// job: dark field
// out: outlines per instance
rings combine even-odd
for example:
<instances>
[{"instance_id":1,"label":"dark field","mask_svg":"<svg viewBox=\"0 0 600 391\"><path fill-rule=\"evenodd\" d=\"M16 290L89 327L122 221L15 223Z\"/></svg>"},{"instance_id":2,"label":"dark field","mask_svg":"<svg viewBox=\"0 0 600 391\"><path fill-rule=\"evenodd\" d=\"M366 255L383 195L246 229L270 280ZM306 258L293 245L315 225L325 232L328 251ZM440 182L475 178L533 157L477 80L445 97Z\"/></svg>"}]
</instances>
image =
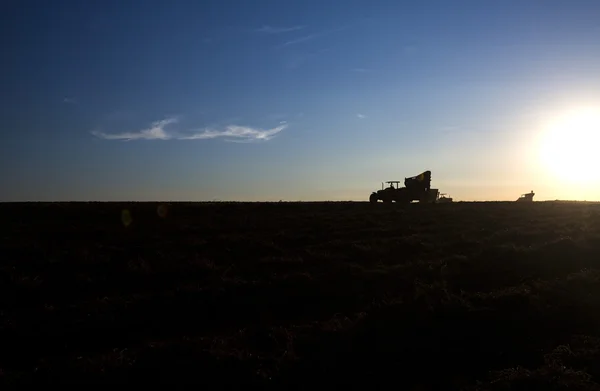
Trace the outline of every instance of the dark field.
<instances>
[{"instance_id":1,"label":"dark field","mask_svg":"<svg viewBox=\"0 0 600 391\"><path fill-rule=\"evenodd\" d=\"M212 388L262 386L284 389L381 386L398 389L491 389L599 389L600 375L600 204L538 202L532 204L486 203L392 206L362 203L170 204L167 217L158 217L156 203L1 204L0 260L0 377L2 385L37 383L194 383ZM133 223L126 227L120 219L122 208L130 209Z\"/></svg>"}]
</instances>

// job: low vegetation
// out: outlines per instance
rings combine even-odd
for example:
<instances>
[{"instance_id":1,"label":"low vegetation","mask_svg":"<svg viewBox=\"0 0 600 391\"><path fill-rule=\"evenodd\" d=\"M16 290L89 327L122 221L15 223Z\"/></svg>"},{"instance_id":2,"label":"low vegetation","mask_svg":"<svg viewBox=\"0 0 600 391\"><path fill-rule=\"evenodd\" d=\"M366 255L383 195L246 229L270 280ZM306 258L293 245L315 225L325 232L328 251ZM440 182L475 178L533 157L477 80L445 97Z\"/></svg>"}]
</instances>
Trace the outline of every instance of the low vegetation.
<instances>
[{"instance_id":1,"label":"low vegetation","mask_svg":"<svg viewBox=\"0 0 600 391\"><path fill-rule=\"evenodd\" d=\"M386 385L403 389L528 390L599 389L600 375L600 204L539 202L528 204L506 203L464 203L404 206L361 203L174 203L167 205L145 203L1 204L0 260L0 382L5 385L64 383L181 383L235 387L255 386L289 389L329 386Z\"/></svg>"}]
</instances>

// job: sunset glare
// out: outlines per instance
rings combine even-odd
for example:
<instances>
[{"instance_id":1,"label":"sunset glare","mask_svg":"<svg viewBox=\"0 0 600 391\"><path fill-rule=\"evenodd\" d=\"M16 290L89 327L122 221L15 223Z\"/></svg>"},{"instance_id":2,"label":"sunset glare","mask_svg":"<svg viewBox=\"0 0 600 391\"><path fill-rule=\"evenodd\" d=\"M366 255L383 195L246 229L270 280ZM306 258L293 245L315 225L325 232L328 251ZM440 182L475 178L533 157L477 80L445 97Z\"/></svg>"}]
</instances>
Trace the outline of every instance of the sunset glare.
<instances>
[{"instance_id":1,"label":"sunset glare","mask_svg":"<svg viewBox=\"0 0 600 391\"><path fill-rule=\"evenodd\" d=\"M600 161L599 157L600 137L600 108L584 108L569 111L555 119L544 129L539 151L541 163L551 178L565 185L585 186L587 184L600 185Z\"/></svg>"}]
</instances>

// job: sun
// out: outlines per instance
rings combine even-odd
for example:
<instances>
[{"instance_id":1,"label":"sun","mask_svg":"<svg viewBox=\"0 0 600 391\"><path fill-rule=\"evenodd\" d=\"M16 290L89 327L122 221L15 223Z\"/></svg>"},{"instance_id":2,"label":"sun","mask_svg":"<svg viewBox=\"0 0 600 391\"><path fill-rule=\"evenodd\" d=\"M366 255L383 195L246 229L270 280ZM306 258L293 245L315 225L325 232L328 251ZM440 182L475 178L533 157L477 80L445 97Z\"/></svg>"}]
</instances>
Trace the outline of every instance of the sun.
<instances>
[{"instance_id":1,"label":"sun","mask_svg":"<svg viewBox=\"0 0 600 391\"><path fill-rule=\"evenodd\" d=\"M539 154L540 162L544 170L554 179L564 184L582 185L594 183L600 183L600 108L585 108L571 111L550 122L542 133L539 148Z\"/></svg>"}]
</instances>

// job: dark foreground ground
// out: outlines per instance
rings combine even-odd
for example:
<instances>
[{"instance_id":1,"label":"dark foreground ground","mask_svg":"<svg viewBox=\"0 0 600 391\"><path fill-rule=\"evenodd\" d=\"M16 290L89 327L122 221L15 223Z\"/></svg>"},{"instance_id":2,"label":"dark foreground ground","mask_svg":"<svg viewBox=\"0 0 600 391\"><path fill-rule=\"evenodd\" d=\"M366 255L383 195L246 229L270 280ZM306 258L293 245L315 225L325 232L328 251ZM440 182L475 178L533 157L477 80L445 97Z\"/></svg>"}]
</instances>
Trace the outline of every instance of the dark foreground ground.
<instances>
[{"instance_id":1,"label":"dark foreground ground","mask_svg":"<svg viewBox=\"0 0 600 391\"><path fill-rule=\"evenodd\" d=\"M157 215L157 204L79 204L0 204L0 384L101 382L192 383L217 388L257 385L283 389L306 389L334 385L355 388L381 385L398 389L528 389L599 389L600 375L600 204L546 203L463 203L406 207L357 203L171 204L165 217ZM121 210L128 209L133 223L125 227Z\"/></svg>"}]
</instances>

